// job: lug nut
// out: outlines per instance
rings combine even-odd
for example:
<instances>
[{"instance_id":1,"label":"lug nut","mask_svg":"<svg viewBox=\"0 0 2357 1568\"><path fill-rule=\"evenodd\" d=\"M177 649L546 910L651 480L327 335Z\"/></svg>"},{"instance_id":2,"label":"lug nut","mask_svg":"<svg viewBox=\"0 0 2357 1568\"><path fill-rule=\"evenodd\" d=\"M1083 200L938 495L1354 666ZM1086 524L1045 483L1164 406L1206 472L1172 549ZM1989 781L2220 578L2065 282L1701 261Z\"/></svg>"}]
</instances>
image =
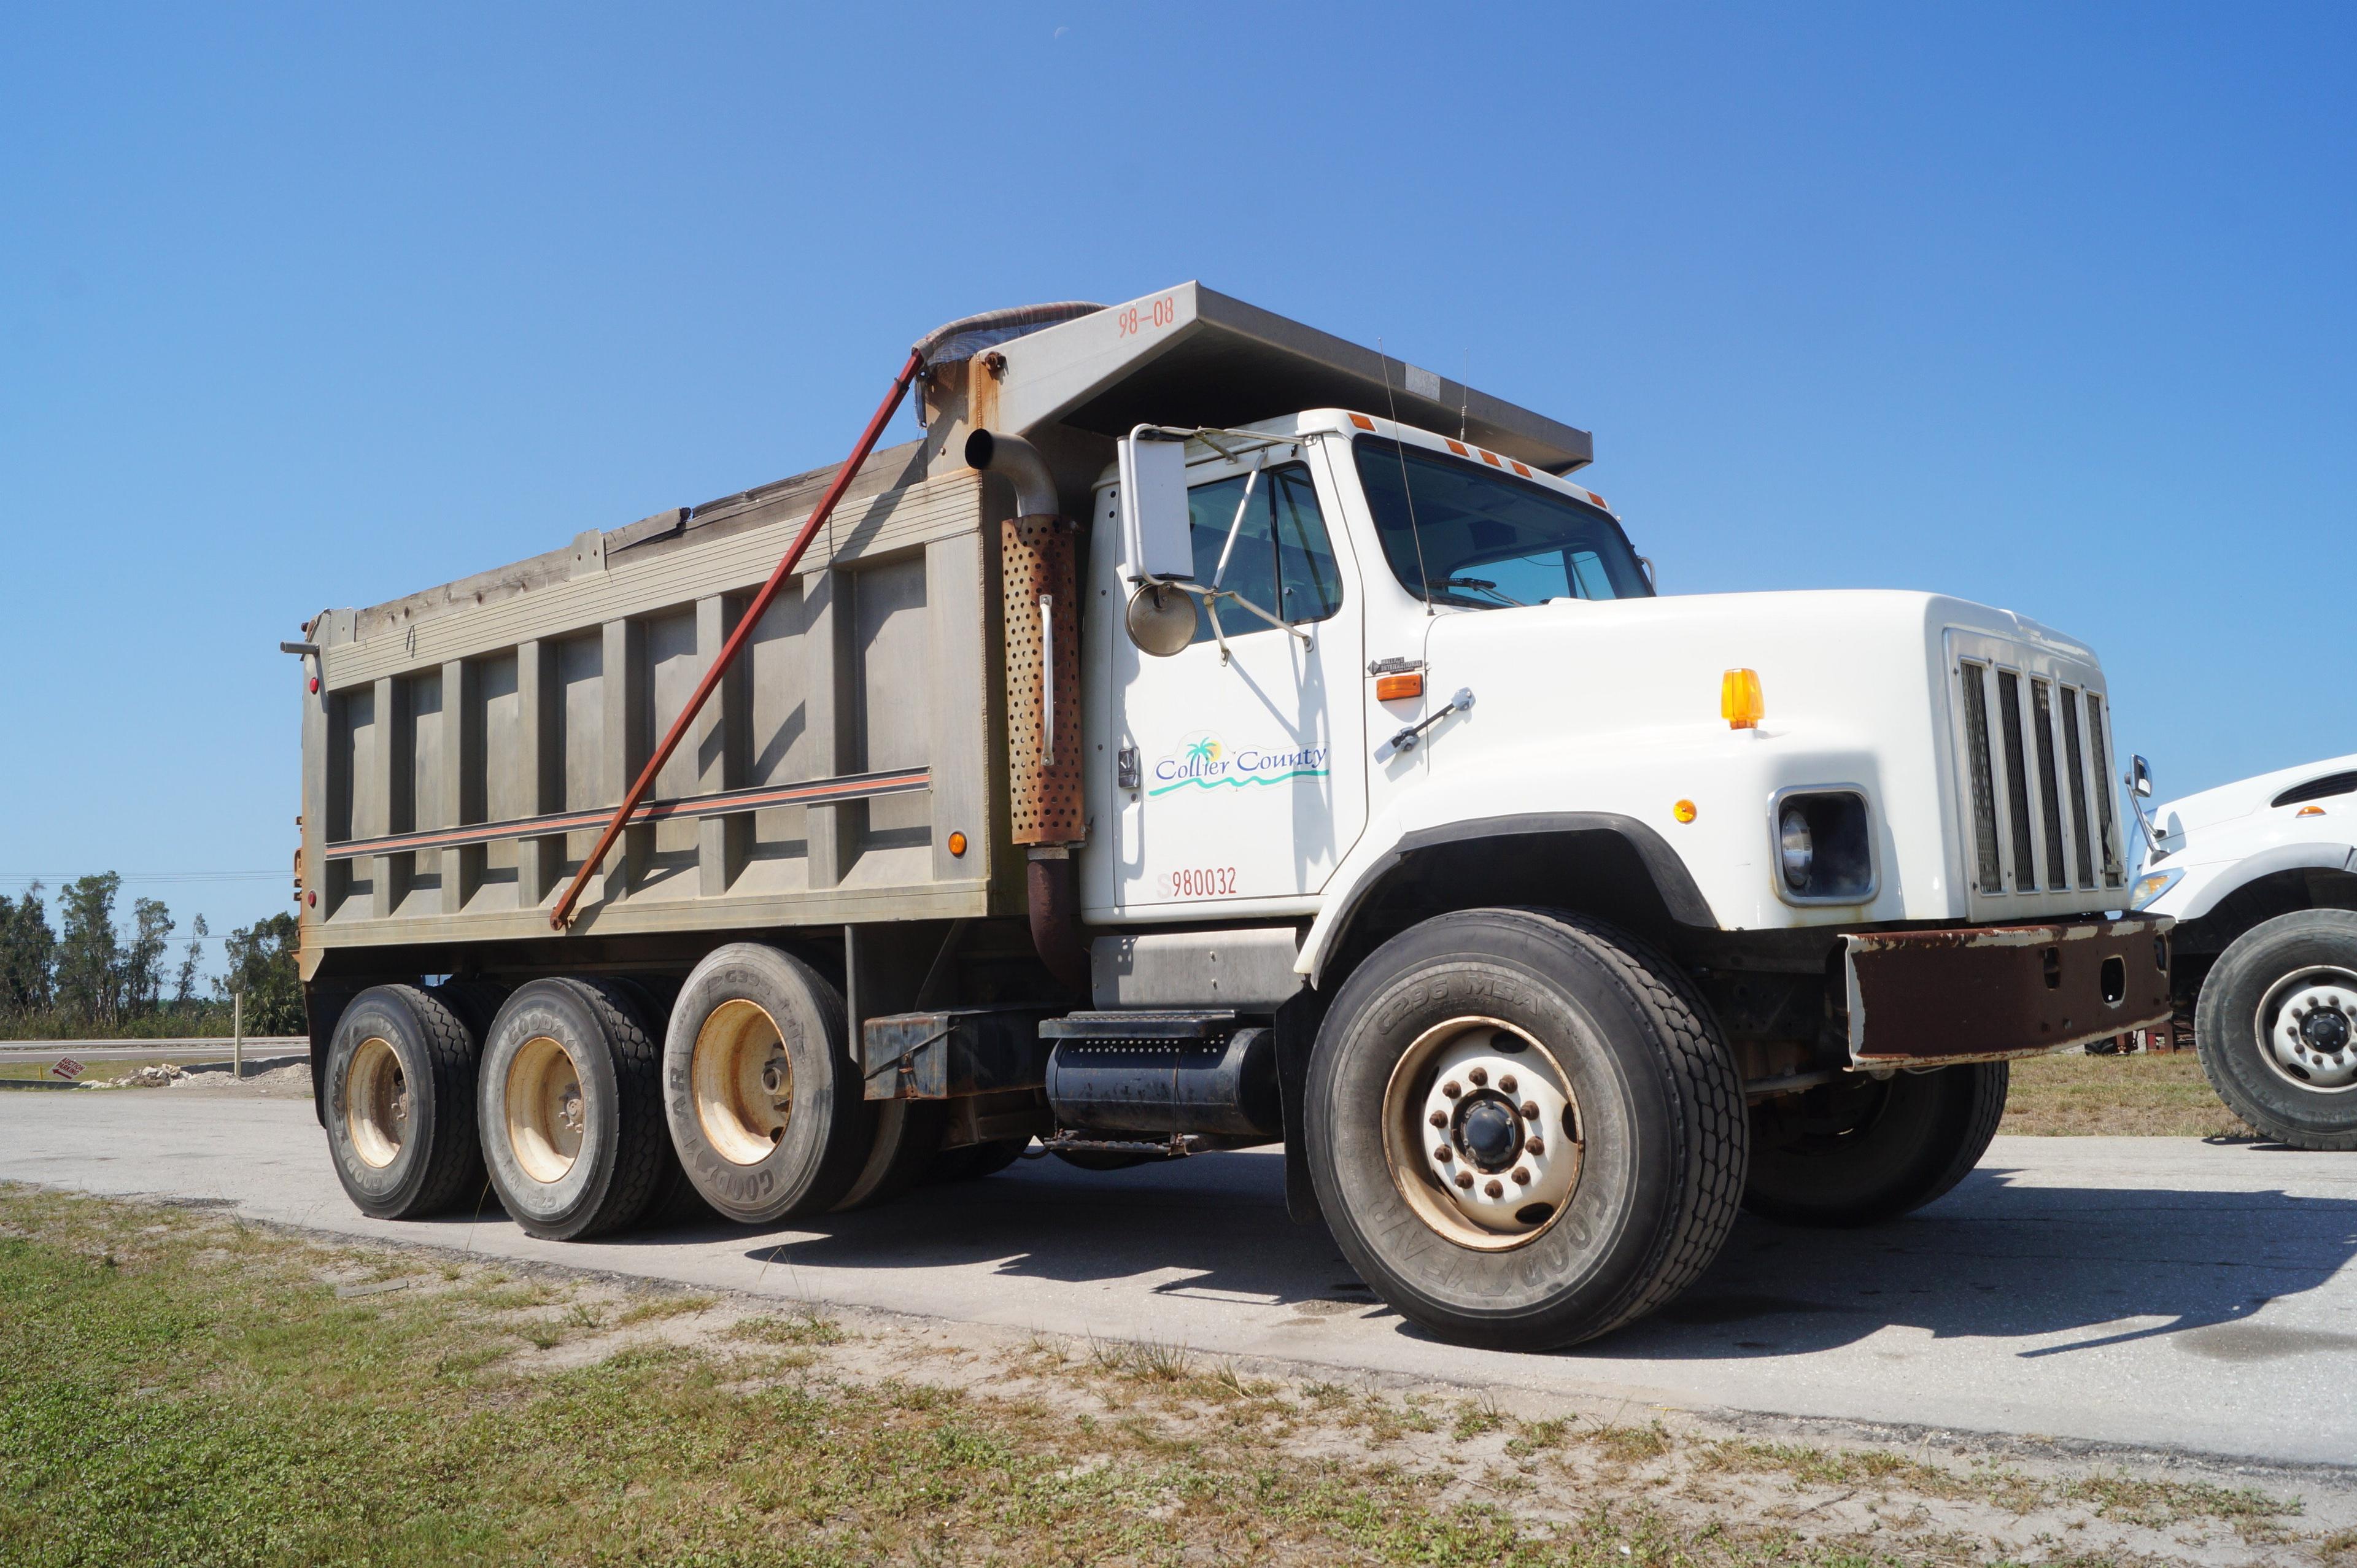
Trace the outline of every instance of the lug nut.
<instances>
[{"instance_id":1,"label":"lug nut","mask_svg":"<svg viewBox=\"0 0 2357 1568\"><path fill-rule=\"evenodd\" d=\"M1486 1183L1483 1190L1488 1197L1494 1199L1502 1196L1503 1189L1501 1184L1494 1178Z\"/></svg>"},{"instance_id":2,"label":"lug nut","mask_svg":"<svg viewBox=\"0 0 2357 1568\"><path fill-rule=\"evenodd\" d=\"M1528 1186L1533 1179L1528 1168L1517 1166L1512 1173L1512 1179L1518 1186Z\"/></svg>"},{"instance_id":3,"label":"lug nut","mask_svg":"<svg viewBox=\"0 0 2357 1568\"><path fill-rule=\"evenodd\" d=\"M1524 1101L1520 1107L1520 1112L1524 1119L1536 1120L1540 1115L1539 1108L1534 1101Z\"/></svg>"},{"instance_id":4,"label":"lug nut","mask_svg":"<svg viewBox=\"0 0 2357 1568\"><path fill-rule=\"evenodd\" d=\"M1437 1161L1446 1164L1453 1160L1453 1153L1450 1147L1446 1144L1436 1146L1433 1152L1434 1157Z\"/></svg>"},{"instance_id":5,"label":"lug nut","mask_svg":"<svg viewBox=\"0 0 2357 1568\"><path fill-rule=\"evenodd\" d=\"M1473 1186L1474 1178L1469 1172L1460 1172L1456 1178L1456 1185L1460 1188L1469 1189Z\"/></svg>"},{"instance_id":6,"label":"lug nut","mask_svg":"<svg viewBox=\"0 0 2357 1568\"><path fill-rule=\"evenodd\" d=\"M1511 1074L1501 1077L1499 1087L1502 1092L1511 1095L1517 1091L1518 1086L1516 1078Z\"/></svg>"},{"instance_id":7,"label":"lug nut","mask_svg":"<svg viewBox=\"0 0 2357 1568\"><path fill-rule=\"evenodd\" d=\"M1461 1087L1452 1079L1442 1086L1442 1092L1447 1098L1454 1100L1459 1097L1463 1092Z\"/></svg>"},{"instance_id":8,"label":"lug nut","mask_svg":"<svg viewBox=\"0 0 2357 1568\"><path fill-rule=\"evenodd\" d=\"M1468 1076L1476 1087L1486 1085L1488 1081L1488 1075L1484 1068L1477 1066L1470 1069Z\"/></svg>"},{"instance_id":9,"label":"lug nut","mask_svg":"<svg viewBox=\"0 0 2357 1568\"><path fill-rule=\"evenodd\" d=\"M1448 1120L1446 1112L1436 1110L1430 1115L1428 1119L1430 1124L1437 1128L1446 1126Z\"/></svg>"},{"instance_id":10,"label":"lug nut","mask_svg":"<svg viewBox=\"0 0 2357 1568\"><path fill-rule=\"evenodd\" d=\"M1534 1156L1539 1156L1544 1154L1544 1139L1534 1134L1526 1141L1525 1152Z\"/></svg>"}]
</instances>

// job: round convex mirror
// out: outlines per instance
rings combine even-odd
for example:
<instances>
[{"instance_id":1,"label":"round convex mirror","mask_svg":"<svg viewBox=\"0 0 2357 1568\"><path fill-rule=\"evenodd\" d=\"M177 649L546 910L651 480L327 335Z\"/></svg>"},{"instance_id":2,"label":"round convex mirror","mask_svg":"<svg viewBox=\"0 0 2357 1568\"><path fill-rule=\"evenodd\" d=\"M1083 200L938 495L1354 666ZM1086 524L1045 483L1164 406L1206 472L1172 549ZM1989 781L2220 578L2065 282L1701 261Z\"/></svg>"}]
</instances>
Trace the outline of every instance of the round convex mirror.
<instances>
[{"instance_id":1,"label":"round convex mirror","mask_svg":"<svg viewBox=\"0 0 2357 1568\"><path fill-rule=\"evenodd\" d=\"M1181 651L1193 641L1197 620L1193 598L1182 590L1158 582L1141 583L1127 604L1126 627L1132 641L1145 653L1157 657L1169 657Z\"/></svg>"}]
</instances>

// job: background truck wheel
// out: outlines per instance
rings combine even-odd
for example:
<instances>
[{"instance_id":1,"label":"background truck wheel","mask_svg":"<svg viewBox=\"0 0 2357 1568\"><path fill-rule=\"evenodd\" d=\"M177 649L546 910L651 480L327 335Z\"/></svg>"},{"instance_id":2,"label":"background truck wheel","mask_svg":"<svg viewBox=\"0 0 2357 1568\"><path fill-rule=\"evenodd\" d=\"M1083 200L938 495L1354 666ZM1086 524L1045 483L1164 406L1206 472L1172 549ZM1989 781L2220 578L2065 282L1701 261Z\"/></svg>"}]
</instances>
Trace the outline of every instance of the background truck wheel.
<instances>
[{"instance_id":1,"label":"background truck wheel","mask_svg":"<svg viewBox=\"0 0 2357 1568\"><path fill-rule=\"evenodd\" d=\"M1703 1002L1673 965L1630 937L1571 914L1498 908L1437 916L1386 943L1360 966L1335 999L1312 1054L1307 1096L1308 1158L1318 1197L1342 1251L1365 1281L1405 1316L1457 1342L1523 1351L1563 1346L1602 1334L1655 1310L1692 1282L1720 1251L1737 1209L1748 1133L1739 1076Z\"/></svg>"},{"instance_id":2,"label":"background truck wheel","mask_svg":"<svg viewBox=\"0 0 2357 1568\"><path fill-rule=\"evenodd\" d=\"M2228 947L2203 980L2197 1004L2194 1036L2204 1071L2226 1105L2258 1133L2295 1147L2330 1151L2357 1150L2357 912L2312 908L2287 914L2256 925Z\"/></svg>"},{"instance_id":3,"label":"background truck wheel","mask_svg":"<svg viewBox=\"0 0 2357 1568\"><path fill-rule=\"evenodd\" d=\"M978 1179L995 1175L1014 1164L1030 1145L1030 1138L1001 1140L937 1151L924 1178L930 1183L945 1184Z\"/></svg>"},{"instance_id":4,"label":"background truck wheel","mask_svg":"<svg viewBox=\"0 0 2357 1568\"><path fill-rule=\"evenodd\" d=\"M895 1100L874 1102L874 1133L867 1157L849 1189L833 1207L834 1211L846 1211L891 1201L922 1182L939 1154L947 1119L946 1101Z\"/></svg>"},{"instance_id":5,"label":"background truck wheel","mask_svg":"<svg viewBox=\"0 0 2357 1568\"><path fill-rule=\"evenodd\" d=\"M772 947L735 942L714 950L692 972L673 1009L663 1058L663 1106L676 1149L690 1179L711 1206L729 1219L758 1224L827 1210L849 1193L874 1149L875 1114L849 1056L845 1007L836 989L808 965Z\"/></svg>"},{"instance_id":6,"label":"background truck wheel","mask_svg":"<svg viewBox=\"0 0 2357 1568\"><path fill-rule=\"evenodd\" d=\"M1925 1072L1900 1071L1884 1080L1854 1074L1795 1095L1765 1101L1752 1112L1751 1155L1743 1207L1757 1215L1791 1223L1841 1227L1867 1224L1896 1217L1946 1194L1979 1162L2002 1119L2009 1079L2008 1065L2003 1061L1953 1066Z\"/></svg>"},{"instance_id":7,"label":"background truck wheel","mask_svg":"<svg viewBox=\"0 0 2357 1568\"><path fill-rule=\"evenodd\" d=\"M373 1218L399 1219L439 1213L479 1196L484 1172L477 1133L476 1083L480 1038L441 997L411 985L382 985L365 990L342 1014L328 1048L325 1096L328 1141L339 1180L357 1208Z\"/></svg>"},{"instance_id":8,"label":"background truck wheel","mask_svg":"<svg viewBox=\"0 0 2357 1568\"><path fill-rule=\"evenodd\" d=\"M584 1239L628 1227L645 1214L660 1186L670 1155L660 1110L660 1051L630 992L609 982L544 978L520 988L502 1006L484 1047L479 1094L483 1152L492 1187L508 1212L527 1232L547 1240Z\"/></svg>"}]
</instances>

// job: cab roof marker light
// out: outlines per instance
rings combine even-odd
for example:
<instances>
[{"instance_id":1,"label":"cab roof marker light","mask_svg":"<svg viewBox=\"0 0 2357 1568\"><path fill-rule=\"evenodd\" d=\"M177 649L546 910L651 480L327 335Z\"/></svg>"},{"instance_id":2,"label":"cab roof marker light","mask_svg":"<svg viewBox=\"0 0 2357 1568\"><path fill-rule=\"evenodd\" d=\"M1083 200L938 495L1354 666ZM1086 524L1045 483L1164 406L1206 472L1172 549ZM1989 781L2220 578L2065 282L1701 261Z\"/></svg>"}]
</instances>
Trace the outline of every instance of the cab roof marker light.
<instances>
[{"instance_id":1,"label":"cab roof marker light","mask_svg":"<svg viewBox=\"0 0 2357 1568\"><path fill-rule=\"evenodd\" d=\"M1756 671L1747 668L1727 670L1722 678L1721 712L1731 729L1756 730L1764 714L1764 696L1760 678Z\"/></svg>"},{"instance_id":2,"label":"cab roof marker light","mask_svg":"<svg viewBox=\"0 0 2357 1568\"><path fill-rule=\"evenodd\" d=\"M1375 428L1374 422L1368 416L1352 412L1349 416L1352 424L1359 429L1372 432Z\"/></svg>"},{"instance_id":3,"label":"cab roof marker light","mask_svg":"<svg viewBox=\"0 0 2357 1568\"><path fill-rule=\"evenodd\" d=\"M1444 438L1448 448L1454 454L1460 456L1467 456L1470 455L1467 446L1457 440L1450 438Z\"/></svg>"}]
</instances>

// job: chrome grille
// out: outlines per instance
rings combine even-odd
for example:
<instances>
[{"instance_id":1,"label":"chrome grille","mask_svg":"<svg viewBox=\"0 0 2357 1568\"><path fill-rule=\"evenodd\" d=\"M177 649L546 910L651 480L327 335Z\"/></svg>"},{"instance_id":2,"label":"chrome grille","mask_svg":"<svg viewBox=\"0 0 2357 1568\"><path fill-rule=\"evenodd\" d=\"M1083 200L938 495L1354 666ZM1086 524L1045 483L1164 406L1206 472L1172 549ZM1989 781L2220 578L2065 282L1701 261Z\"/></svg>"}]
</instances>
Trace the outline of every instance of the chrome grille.
<instances>
[{"instance_id":1,"label":"chrome grille","mask_svg":"<svg viewBox=\"0 0 2357 1568\"><path fill-rule=\"evenodd\" d=\"M2088 687L2093 667L1992 637L1951 632L1961 657L1954 659L1956 754L1971 882L1976 897L2012 899L2035 897L2050 905L2061 896L2123 888L2126 881L2117 816L2109 784L2111 747L2104 694Z\"/></svg>"}]
</instances>

